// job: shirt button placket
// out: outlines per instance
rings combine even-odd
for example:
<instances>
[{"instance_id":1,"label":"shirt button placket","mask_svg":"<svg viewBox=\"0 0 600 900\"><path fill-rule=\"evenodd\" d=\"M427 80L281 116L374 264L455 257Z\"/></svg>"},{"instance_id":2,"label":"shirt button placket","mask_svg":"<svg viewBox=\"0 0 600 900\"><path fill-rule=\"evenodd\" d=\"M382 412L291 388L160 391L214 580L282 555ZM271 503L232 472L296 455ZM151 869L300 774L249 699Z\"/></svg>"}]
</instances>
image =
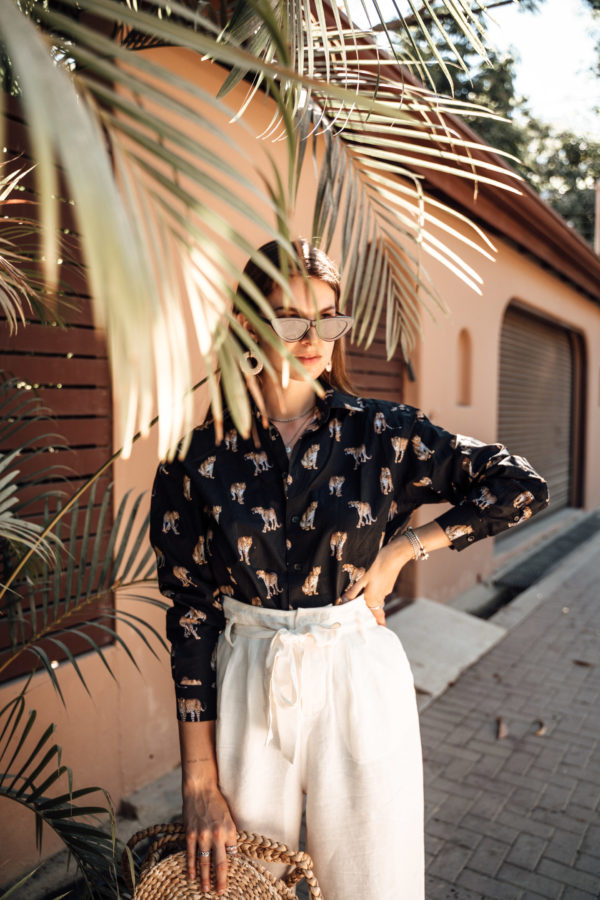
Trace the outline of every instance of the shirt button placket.
<instances>
[{"instance_id":1,"label":"shirt button placket","mask_svg":"<svg viewBox=\"0 0 600 900\"><path fill-rule=\"evenodd\" d=\"M294 498L287 502L286 526L291 546L290 550L287 551L287 557L288 571L291 577L288 579L290 596L290 608L296 608L298 604L292 599L297 595L298 579L305 567L298 557L301 541L299 541L301 533L300 528L301 516L297 505L301 502L301 498Z\"/></svg>"}]
</instances>

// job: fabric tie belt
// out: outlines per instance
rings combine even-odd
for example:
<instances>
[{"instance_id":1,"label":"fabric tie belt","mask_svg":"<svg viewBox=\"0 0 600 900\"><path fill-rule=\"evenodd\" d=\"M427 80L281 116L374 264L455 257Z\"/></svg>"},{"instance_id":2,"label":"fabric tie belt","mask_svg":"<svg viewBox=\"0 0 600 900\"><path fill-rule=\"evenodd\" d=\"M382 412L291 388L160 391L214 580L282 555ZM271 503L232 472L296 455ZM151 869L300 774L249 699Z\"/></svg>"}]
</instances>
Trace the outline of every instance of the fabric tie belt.
<instances>
[{"instance_id":1,"label":"fabric tie belt","mask_svg":"<svg viewBox=\"0 0 600 900\"><path fill-rule=\"evenodd\" d=\"M268 705L268 730L266 744L273 743L290 763L294 763L296 758L298 726L302 708L302 688L304 655L306 650L326 646L335 640L343 627L341 622L335 620L330 623L290 622L290 627L281 627L279 622L270 623L264 620L257 625L238 622L233 618L227 621L224 638L233 648L236 635L248 638L270 639L265 662L265 673L266 701Z\"/></svg>"}]
</instances>

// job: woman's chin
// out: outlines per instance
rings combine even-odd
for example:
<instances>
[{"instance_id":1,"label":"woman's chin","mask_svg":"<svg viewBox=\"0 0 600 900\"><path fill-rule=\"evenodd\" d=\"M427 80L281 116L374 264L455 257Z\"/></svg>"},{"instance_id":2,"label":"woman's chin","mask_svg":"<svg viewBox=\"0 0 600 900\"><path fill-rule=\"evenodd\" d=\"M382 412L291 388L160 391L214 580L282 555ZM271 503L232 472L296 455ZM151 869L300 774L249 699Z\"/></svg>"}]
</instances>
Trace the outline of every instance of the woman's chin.
<instances>
[{"instance_id":1,"label":"woman's chin","mask_svg":"<svg viewBox=\"0 0 600 900\"><path fill-rule=\"evenodd\" d=\"M305 372L312 378L316 380L325 372L325 364L321 358L319 360L308 364L301 360L300 361ZM305 381L301 372L294 370L290 370L290 381Z\"/></svg>"},{"instance_id":2,"label":"woman's chin","mask_svg":"<svg viewBox=\"0 0 600 900\"><path fill-rule=\"evenodd\" d=\"M306 383L306 375L317 381L326 371L327 361L321 357L302 359L297 357L298 362L301 364L302 368L298 369L294 366L290 365L287 372L282 368L278 366L276 369L276 382L285 387L290 383ZM284 379L284 375L287 375L287 382L283 385Z\"/></svg>"}]
</instances>

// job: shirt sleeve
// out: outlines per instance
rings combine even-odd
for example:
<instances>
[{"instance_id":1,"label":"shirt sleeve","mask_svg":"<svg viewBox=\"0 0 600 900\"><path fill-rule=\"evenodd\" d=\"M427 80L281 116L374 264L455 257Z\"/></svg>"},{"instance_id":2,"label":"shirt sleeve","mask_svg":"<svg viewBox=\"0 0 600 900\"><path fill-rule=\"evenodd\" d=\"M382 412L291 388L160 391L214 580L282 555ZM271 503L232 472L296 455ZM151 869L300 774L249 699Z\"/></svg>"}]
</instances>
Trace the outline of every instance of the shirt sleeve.
<instances>
[{"instance_id":1,"label":"shirt sleeve","mask_svg":"<svg viewBox=\"0 0 600 900\"><path fill-rule=\"evenodd\" d=\"M207 529L202 512L202 502L182 462L175 460L159 466L153 486L150 520L150 538L156 554L159 590L173 602L167 613L166 633L171 646L171 665L175 688L178 719L184 721L216 720L216 649L218 637L225 625L222 607L208 563L211 534Z\"/></svg>"},{"instance_id":2,"label":"shirt sleeve","mask_svg":"<svg viewBox=\"0 0 600 900\"><path fill-rule=\"evenodd\" d=\"M407 450L409 475L406 487L409 501L415 507L424 503L447 501L453 505L452 509L440 515L436 520L446 533L453 549L460 550L483 538L494 535L525 521L545 507L549 500L547 484L523 457L513 455L501 444L487 445L476 439L448 432L430 422L422 413L418 412L415 417Z\"/></svg>"}]
</instances>

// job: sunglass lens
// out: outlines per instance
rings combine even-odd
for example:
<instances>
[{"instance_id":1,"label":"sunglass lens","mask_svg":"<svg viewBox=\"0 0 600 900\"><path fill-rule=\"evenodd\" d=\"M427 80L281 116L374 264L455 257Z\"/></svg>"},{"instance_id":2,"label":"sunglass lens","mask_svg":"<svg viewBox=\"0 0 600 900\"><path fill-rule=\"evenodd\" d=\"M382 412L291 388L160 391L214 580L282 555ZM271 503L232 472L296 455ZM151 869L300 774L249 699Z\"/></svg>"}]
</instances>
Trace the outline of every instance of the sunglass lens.
<instances>
[{"instance_id":1,"label":"sunglass lens","mask_svg":"<svg viewBox=\"0 0 600 900\"><path fill-rule=\"evenodd\" d=\"M346 334L352 324L352 318L343 316L337 316L333 317L327 317L318 321L317 326L317 332L322 339L326 341L334 341Z\"/></svg>"},{"instance_id":2,"label":"sunglass lens","mask_svg":"<svg viewBox=\"0 0 600 900\"><path fill-rule=\"evenodd\" d=\"M309 320L299 317L277 317L270 321L275 332L284 342L294 342L302 339L308 332L310 325ZM346 334L353 324L353 318L346 316L333 316L320 319L316 322L317 333L322 340L329 341L334 341Z\"/></svg>"},{"instance_id":3,"label":"sunglass lens","mask_svg":"<svg viewBox=\"0 0 600 900\"><path fill-rule=\"evenodd\" d=\"M307 324L304 319L291 317L280 317L270 321L275 332L283 341L290 342L294 342L301 339L307 331Z\"/></svg>"}]
</instances>

